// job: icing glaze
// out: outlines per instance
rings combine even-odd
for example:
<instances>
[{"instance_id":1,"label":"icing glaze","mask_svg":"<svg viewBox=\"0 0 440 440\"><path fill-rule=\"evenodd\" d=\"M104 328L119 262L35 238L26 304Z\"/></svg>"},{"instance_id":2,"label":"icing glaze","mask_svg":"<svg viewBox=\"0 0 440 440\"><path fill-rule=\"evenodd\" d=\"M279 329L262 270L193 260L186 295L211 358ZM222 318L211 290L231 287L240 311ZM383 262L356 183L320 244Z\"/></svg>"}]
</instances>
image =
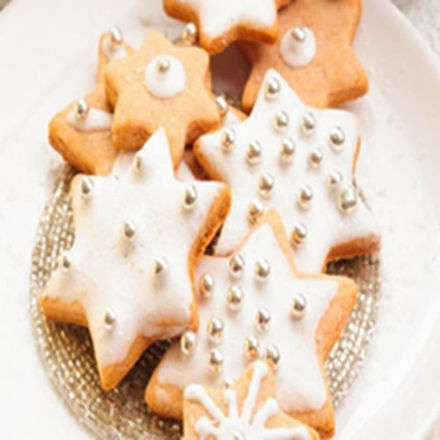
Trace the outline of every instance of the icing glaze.
<instances>
[{"instance_id":1,"label":"icing glaze","mask_svg":"<svg viewBox=\"0 0 440 440\"><path fill-rule=\"evenodd\" d=\"M127 55L127 51L124 46L124 44L117 45L113 45L109 36L105 36L102 42L102 49L104 53L109 60L119 59L123 58Z\"/></svg>"},{"instance_id":2,"label":"icing glaze","mask_svg":"<svg viewBox=\"0 0 440 440\"><path fill-rule=\"evenodd\" d=\"M231 276L229 258L206 256L198 264L195 274L195 285L200 286L200 278L209 273L216 283L209 299L199 291L199 320L198 341L193 355L186 357L181 355L179 344L174 344L165 355L158 368L158 380L160 384L171 384L183 390L188 384L195 383L205 386L221 385L226 379L239 377L250 361L244 351L246 337L252 337L258 339L260 351L274 344L280 352L280 360L276 370L277 398L283 410L287 412L320 409L326 401L327 392L316 352L315 335L318 324L338 290L338 283L330 279L320 280L297 278L281 249L270 226L266 222L257 228L239 252L245 263L239 279ZM208 324L213 317L220 318L224 324L221 340L215 346L222 354L224 359L222 371L214 375L208 368L208 353L214 347L207 330ZM299 292L307 299L307 311L302 319L291 319L291 303ZM227 307L228 290L234 285L239 285L244 295L240 308L233 311ZM273 318L265 331L255 327L256 312L265 307ZM255 275L255 264L264 259L271 265L270 274L263 283Z\"/></svg>"},{"instance_id":3,"label":"icing glaze","mask_svg":"<svg viewBox=\"0 0 440 440\"><path fill-rule=\"evenodd\" d=\"M250 25L261 27L271 27L276 19L276 0L225 0L221 2L214 2L211 0L185 0L185 3L198 11L200 19L200 25L203 32L210 37L214 38L223 34L233 27L241 24Z\"/></svg>"},{"instance_id":4,"label":"icing glaze","mask_svg":"<svg viewBox=\"0 0 440 440\"><path fill-rule=\"evenodd\" d=\"M307 65L314 59L317 48L314 33L307 27L302 27L298 28L292 28L285 33L280 42L279 47L280 54L285 62L292 67L302 67ZM294 34L295 30L298 30L300 37L295 38Z\"/></svg>"},{"instance_id":5,"label":"icing glaze","mask_svg":"<svg viewBox=\"0 0 440 440\"><path fill-rule=\"evenodd\" d=\"M253 364L253 372L245 400L240 412L238 406L236 391L229 389L225 391L223 397L228 409L228 414L224 414L201 385L190 385L185 390L185 398L200 403L214 420L205 417L201 418L196 422L195 429L200 438L204 439L210 436L218 440L229 440L234 438L234 434L240 433L245 439L262 440L310 440L307 428L303 426L292 428L266 428L265 425L268 420L280 412L279 406L275 399L269 398L265 402L252 417L260 390L261 381L268 375L268 366L260 360Z\"/></svg>"},{"instance_id":6,"label":"icing glaze","mask_svg":"<svg viewBox=\"0 0 440 440\"><path fill-rule=\"evenodd\" d=\"M101 368L124 360L132 343L138 334L152 339L177 336L190 324L193 292L188 267L189 252L221 187L215 182L191 182L197 193L197 200L191 210L185 210L181 204L188 185L175 179L168 143L164 131L157 131L136 155L130 167L126 167L128 155L121 155L110 177L78 177L73 181L72 192L75 233L74 245L69 253L70 268L66 270L57 269L42 295L60 299L64 304L79 301L85 310L98 364ZM158 261L165 261L165 267L161 274L157 268Z\"/></svg>"},{"instance_id":7,"label":"icing glaze","mask_svg":"<svg viewBox=\"0 0 440 440\"><path fill-rule=\"evenodd\" d=\"M293 235L294 231L307 233L299 245L292 246L298 270L308 273L315 273L322 270L329 251L333 246L377 233L376 225L371 213L360 199L352 212L340 212L339 201L345 185L353 185L353 166L357 152L359 136L358 125L355 116L348 112L334 109L318 110L306 107L281 76L275 70L269 70L253 111L247 120L201 137L195 148L196 155L202 158L208 169L229 185L232 196L232 203L216 248L216 254L226 255L238 247L252 227L248 211L253 203L252 220L258 219L262 209L275 208L280 215L288 233ZM248 160L250 145L256 143L261 147L261 153L257 160ZM280 85L279 91L272 96L267 93L266 85L271 78ZM329 188L329 177L335 170L344 180ZM301 198L310 189L312 199L302 203ZM225 151L225 137L226 133L233 141ZM335 141L344 141L336 145L330 141L331 135ZM336 128L342 130L344 138Z\"/></svg>"},{"instance_id":8,"label":"icing glaze","mask_svg":"<svg viewBox=\"0 0 440 440\"><path fill-rule=\"evenodd\" d=\"M67 115L67 119L68 123L78 130L86 132L97 131L110 130L112 125L113 116L111 113L98 109L90 108L85 116L81 118L77 117L74 110L71 110Z\"/></svg>"},{"instance_id":9,"label":"icing glaze","mask_svg":"<svg viewBox=\"0 0 440 440\"><path fill-rule=\"evenodd\" d=\"M149 92L155 97L161 99L165 99L170 98L184 91L186 82L186 76L185 69L180 60L175 57L167 55L161 55L154 58L148 65L145 71L145 84ZM163 63L163 68L161 71L161 63Z\"/></svg>"}]
</instances>

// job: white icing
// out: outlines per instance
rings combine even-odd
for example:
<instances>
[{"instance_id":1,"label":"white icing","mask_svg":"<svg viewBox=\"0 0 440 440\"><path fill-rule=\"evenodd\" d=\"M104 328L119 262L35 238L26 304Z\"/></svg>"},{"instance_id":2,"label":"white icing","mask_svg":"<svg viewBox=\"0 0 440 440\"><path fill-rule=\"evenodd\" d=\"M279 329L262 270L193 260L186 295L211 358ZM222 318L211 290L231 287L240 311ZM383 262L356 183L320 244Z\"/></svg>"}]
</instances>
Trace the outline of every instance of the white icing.
<instances>
[{"instance_id":1,"label":"white icing","mask_svg":"<svg viewBox=\"0 0 440 440\"><path fill-rule=\"evenodd\" d=\"M155 97L160 99L164 99L173 97L184 91L186 82L186 75L184 66L178 58L167 55L161 55L154 58L148 65L145 70L145 84L150 93ZM169 63L169 69L165 72L159 72L157 65L162 60L167 60Z\"/></svg>"},{"instance_id":2,"label":"white icing","mask_svg":"<svg viewBox=\"0 0 440 440\"><path fill-rule=\"evenodd\" d=\"M185 26L186 25L179 21L167 16L163 8L163 0L138 0L136 8L139 10L139 18L142 23L150 29L155 29L165 34L169 40L175 41L181 38Z\"/></svg>"},{"instance_id":3,"label":"white icing","mask_svg":"<svg viewBox=\"0 0 440 440\"><path fill-rule=\"evenodd\" d=\"M271 27L276 19L276 0L224 0L220 2L209 0L185 0L184 2L198 11L200 19L200 24L202 32L212 38L220 36L237 25L247 25L266 28Z\"/></svg>"},{"instance_id":4,"label":"white icing","mask_svg":"<svg viewBox=\"0 0 440 440\"><path fill-rule=\"evenodd\" d=\"M188 165L183 161L182 161L177 169L176 174L176 176L179 181L186 182L191 182L197 179L195 177Z\"/></svg>"},{"instance_id":5,"label":"white icing","mask_svg":"<svg viewBox=\"0 0 440 440\"><path fill-rule=\"evenodd\" d=\"M199 385L190 385L185 390L185 398L200 403L214 420L204 417L197 421L195 427L197 433L202 440L211 436L218 440L229 440L233 438L234 434L239 433L243 435L245 439L260 440L309 440L308 429L304 426L292 428L266 428L265 425L268 420L280 412L279 406L275 399L270 398L259 408L254 417L252 417L260 390L261 381L267 376L268 368L265 363L258 361L253 364L253 373L246 397L240 413L239 412L236 392L231 389L225 391L223 397L228 409L228 414L223 414L219 407L215 404L205 389Z\"/></svg>"},{"instance_id":6,"label":"white icing","mask_svg":"<svg viewBox=\"0 0 440 440\"><path fill-rule=\"evenodd\" d=\"M281 359L276 372L277 398L283 410L287 412L319 409L324 405L327 395L326 387L316 353L315 335L318 324L338 290L337 282L329 278L322 280L306 279L295 276L278 243L270 226L264 223L254 232L240 251L245 261L245 269L241 278L237 280L231 278L228 268L229 258L205 256L196 268L195 281L197 286L201 276L207 272L215 278L215 288L210 299L199 299L199 322L198 340L194 355L185 359L181 354L178 344L174 344L166 354L158 369L158 381L162 384L172 384L183 390L188 384L195 383L205 386L213 386L222 384L226 378L236 378L240 376L248 363L243 350L245 338L254 335L260 342L262 348L275 343L281 354ZM212 346L206 330L209 321L214 316L223 320L224 326L222 340L217 346L224 356L223 370L217 375L213 375L208 368L208 353ZM227 308L226 299L228 288L235 283L240 284L244 293L244 300L240 309L233 313ZM302 293L307 301L307 310L304 317L299 320L292 319L290 309L293 298L298 293ZM255 315L260 308L266 308L272 317L268 330L260 333L255 326ZM254 271L255 263L262 258L266 258L271 266L270 275L265 282L257 281Z\"/></svg>"},{"instance_id":7,"label":"white icing","mask_svg":"<svg viewBox=\"0 0 440 440\"><path fill-rule=\"evenodd\" d=\"M282 38L279 45L279 50L282 57L285 62L292 67L300 67L308 65L312 61L315 56L317 48L314 33L307 27L300 28L304 31L305 37L304 41L297 41L292 35L293 28L287 31Z\"/></svg>"},{"instance_id":8,"label":"white icing","mask_svg":"<svg viewBox=\"0 0 440 440\"><path fill-rule=\"evenodd\" d=\"M90 108L84 118L78 118L76 115L74 110L71 110L67 115L67 119L68 123L78 130L88 132L95 131L99 131L110 130L112 125L113 117L111 113L98 109Z\"/></svg>"},{"instance_id":9,"label":"white icing","mask_svg":"<svg viewBox=\"0 0 440 440\"><path fill-rule=\"evenodd\" d=\"M273 100L265 97L264 84L249 119L233 126L236 140L231 151L225 155L221 145L222 130L200 137L198 148L212 170L231 188L232 204L215 251L221 255L226 255L238 247L251 228L247 213L249 204L254 200L259 200L265 208L274 208L278 211L289 235L297 222L303 222L308 230L307 240L301 248L295 250L295 260L299 270L308 273L315 273L322 270L329 250L336 245L377 233L376 225L371 213L361 201L352 213L341 213L338 207L338 189L330 190L327 185L328 174L337 169L342 175L345 183L351 183L353 178L353 163L357 149L359 134L357 121L354 115L346 111L330 109L326 110L309 109L303 104L295 93L277 72L270 70L266 75L266 81L270 76L277 78L281 85L279 96ZM283 163L279 158L282 140L289 137L297 144L292 164ZM261 197L258 192L258 180L265 172L274 177L275 184L271 197ZM346 140L341 150L337 154L329 144L329 134L337 125L345 131ZM258 164L251 165L246 162L246 154L249 143L258 140L263 150ZM304 135L300 128L302 116L307 111L312 111L316 119L315 133ZM297 202L298 191L305 186L310 186L313 192L313 198L308 209L301 208ZM284 132L273 129L274 115L281 110L285 110L289 116L289 125ZM320 166L316 168L309 165L309 154L315 148L321 149L324 157Z\"/></svg>"},{"instance_id":10,"label":"white icing","mask_svg":"<svg viewBox=\"0 0 440 440\"><path fill-rule=\"evenodd\" d=\"M131 343L138 334L151 338L173 337L181 333L189 323L191 317L192 289L188 268L188 254L220 189L219 183L210 182L193 182L198 194L196 205L189 211L182 208L182 200L187 185L175 179L168 143L164 131L160 130L153 135L138 154L144 159L141 173L131 167L123 173L123 166L116 166L112 175L105 177L89 177L93 184L90 199L84 200L80 193L81 181L75 179L72 189L75 232L75 241L71 252L73 264L69 272L57 270L47 285L43 295L69 303L78 300L85 309L97 359L100 368L124 360ZM169 269L161 279L155 279L151 272L156 257L165 257ZM127 220L133 221L136 228L135 236L129 242L122 234L122 225ZM107 310L112 310L116 319L115 328L110 332L105 330L103 319ZM126 163L127 155L122 155L120 160Z\"/></svg>"},{"instance_id":11,"label":"white icing","mask_svg":"<svg viewBox=\"0 0 440 440\"><path fill-rule=\"evenodd\" d=\"M102 49L105 55L111 60L119 59L123 58L127 55L127 51L123 44L117 45L113 45L109 36L105 36L102 42Z\"/></svg>"}]
</instances>

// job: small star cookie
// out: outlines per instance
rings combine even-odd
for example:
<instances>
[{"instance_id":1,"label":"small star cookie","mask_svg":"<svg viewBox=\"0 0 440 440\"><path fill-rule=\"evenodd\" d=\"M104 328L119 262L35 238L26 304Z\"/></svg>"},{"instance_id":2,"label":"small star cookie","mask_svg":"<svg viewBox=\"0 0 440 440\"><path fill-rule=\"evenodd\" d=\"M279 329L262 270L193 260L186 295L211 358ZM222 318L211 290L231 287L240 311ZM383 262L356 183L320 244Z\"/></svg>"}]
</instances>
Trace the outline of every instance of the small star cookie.
<instances>
[{"instance_id":1,"label":"small star cookie","mask_svg":"<svg viewBox=\"0 0 440 440\"><path fill-rule=\"evenodd\" d=\"M269 365L262 361L255 361L233 386L225 389L206 389L202 386L194 384L187 387L184 394L184 435L183 440L193 440L210 438L219 440L226 439L232 439L241 440L250 439L305 440L319 440L319 435L314 431L281 411L275 397L276 391L274 375Z\"/></svg>"},{"instance_id":2,"label":"small star cookie","mask_svg":"<svg viewBox=\"0 0 440 440\"><path fill-rule=\"evenodd\" d=\"M308 276L299 274L296 270L285 231L275 211L270 211L242 246L230 257L205 256L200 261L195 272L195 282L198 290L199 324L197 332L188 331L183 334L179 343L174 343L161 361L147 387L146 399L151 409L161 415L176 418L182 417L183 390L192 382L204 386L219 386L226 381L239 377L250 362L262 357L276 365L277 400L283 411L309 425L325 436L332 435L334 428L334 415L330 397L323 371L324 363L345 325L355 304L357 289L353 281L346 278L321 275Z\"/></svg>"},{"instance_id":3,"label":"small star cookie","mask_svg":"<svg viewBox=\"0 0 440 440\"><path fill-rule=\"evenodd\" d=\"M309 274L323 270L329 260L351 257L370 253L377 250L380 241L372 214L360 198L354 182L354 176L360 148L358 123L354 115L346 111L336 110L318 110L305 106L283 78L275 70L268 70L255 106L249 118L243 122L201 137L194 146L195 155L202 167L211 178L223 181L231 188L232 204L215 250L220 255L227 255L236 249L266 208L274 208L279 212L286 228L291 233L291 246L298 269Z\"/></svg>"},{"instance_id":4,"label":"small star cookie","mask_svg":"<svg viewBox=\"0 0 440 440\"><path fill-rule=\"evenodd\" d=\"M103 80L103 71L105 66L110 60L121 58L134 51L129 45L124 43L121 31L116 28L111 28L108 33L101 36L99 46L98 59L97 85L95 90L76 102L69 105L54 117L49 124L49 140L54 149L58 151L64 158L68 162L78 170L85 173L104 175L110 172L116 156L116 150L113 145L111 127L113 117L107 102Z\"/></svg>"},{"instance_id":5,"label":"small star cookie","mask_svg":"<svg viewBox=\"0 0 440 440\"><path fill-rule=\"evenodd\" d=\"M190 143L202 134L217 126L220 121L220 114L210 89L211 85L208 54L200 48L174 45L158 32L150 31L140 50L125 58L110 62L105 69L105 78L107 97L114 110L113 131L113 139L117 150L131 150L140 148L150 135L162 126L165 130L170 142L172 156L175 166L180 162L186 143Z\"/></svg>"},{"instance_id":6,"label":"small star cookie","mask_svg":"<svg viewBox=\"0 0 440 440\"><path fill-rule=\"evenodd\" d=\"M277 10L292 0L225 0L221 1L203 0L164 0L164 6L167 14L184 21L197 23L200 33L200 45L211 54L219 53L236 40L246 40L273 43L278 35L278 29Z\"/></svg>"},{"instance_id":7,"label":"small star cookie","mask_svg":"<svg viewBox=\"0 0 440 440\"><path fill-rule=\"evenodd\" d=\"M107 390L117 385L151 343L159 339L177 336L197 322L191 277L194 266L220 225L228 208L229 196L226 186L213 182L197 182L185 183L176 181L165 132L161 130L154 134L142 150L135 155L132 165L125 175L117 171L121 167L116 166L113 174L106 177L76 176L72 183L75 240L72 249L63 253L58 267L42 293L40 304L47 318L89 327L92 338L102 387Z\"/></svg>"},{"instance_id":8,"label":"small star cookie","mask_svg":"<svg viewBox=\"0 0 440 440\"><path fill-rule=\"evenodd\" d=\"M361 14L361 0L296 0L284 8L279 15L280 29L279 38L274 45L243 43L240 47L253 66L242 99L243 108L249 112L254 104L266 72L270 67L280 72L289 84L308 105L322 108L342 105L347 101L361 96L368 92L369 84L365 70L355 55L351 47Z\"/></svg>"}]
</instances>

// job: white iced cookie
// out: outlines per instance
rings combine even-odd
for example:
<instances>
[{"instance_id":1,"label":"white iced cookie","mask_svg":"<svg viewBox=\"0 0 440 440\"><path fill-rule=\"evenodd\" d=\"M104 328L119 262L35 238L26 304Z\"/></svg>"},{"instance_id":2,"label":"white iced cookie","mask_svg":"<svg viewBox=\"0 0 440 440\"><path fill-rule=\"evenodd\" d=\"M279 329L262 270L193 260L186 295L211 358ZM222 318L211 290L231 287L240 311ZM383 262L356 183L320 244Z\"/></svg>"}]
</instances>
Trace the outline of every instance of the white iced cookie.
<instances>
[{"instance_id":1,"label":"white iced cookie","mask_svg":"<svg viewBox=\"0 0 440 440\"><path fill-rule=\"evenodd\" d=\"M268 420L281 413L277 400L270 396L262 403L258 402L260 394L263 390L262 383L270 374L268 365L261 361L257 361L250 367L252 374L243 403L240 407L236 390L231 387L217 394L222 394L222 403L227 409L226 413L218 406L205 388L196 384L188 386L185 390L185 399L199 404L209 414L193 421L194 416L190 415L185 421L190 420L194 425L194 430L199 439L212 438L218 440L242 439L311 440L308 427L298 423L297 426L287 427L280 426L266 427ZM191 440L191 432L185 439Z\"/></svg>"},{"instance_id":2,"label":"white iced cookie","mask_svg":"<svg viewBox=\"0 0 440 440\"><path fill-rule=\"evenodd\" d=\"M67 115L67 122L78 130L86 132L97 131L110 130L112 124L113 116L111 113L98 109L90 108L86 100L80 99L75 104L71 111Z\"/></svg>"},{"instance_id":3,"label":"white iced cookie","mask_svg":"<svg viewBox=\"0 0 440 440\"><path fill-rule=\"evenodd\" d=\"M82 322L77 315L68 315L69 307L79 304L91 333L96 357L104 388L109 388L118 382L136 360L135 356L125 363L135 341L140 337L151 343L155 340L179 335L192 321L193 290L190 278L191 267L198 255L196 249L205 246L206 223L217 221L218 214L213 213L213 206L224 193L224 185L212 182L180 182L176 180L165 131L161 130L154 134L141 150L134 157L129 168L126 164L127 156L123 154L110 177L77 176L72 186L75 238L73 248L62 255L59 266L43 292L41 303L46 315L50 317L67 315L67 322ZM116 370L107 373L112 377L108 380L101 374L108 368ZM115 379L113 373L120 376Z\"/></svg>"},{"instance_id":4,"label":"white iced cookie","mask_svg":"<svg viewBox=\"0 0 440 440\"><path fill-rule=\"evenodd\" d=\"M184 67L180 60L175 57L167 55L161 55L154 58L147 66L145 70L145 84L148 90L155 98L166 99L175 96L184 91L186 82L186 75Z\"/></svg>"},{"instance_id":5,"label":"white iced cookie","mask_svg":"<svg viewBox=\"0 0 440 440\"><path fill-rule=\"evenodd\" d=\"M337 249L339 253L330 257L344 257L370 252L378 243L376 226L371 214L360 198L354 184L354 168L358 152L359 132L357 120L353 114L339 110L319 110L307 107L276 71L269 69L253 111L247 120L201 137L196 143L194 149L197 159L209 175L220 179L229 185L232 196L232 205L217 244L216 253L224 256L237 248L266 209L272 208L278 211L291 238L291 246L297 266L303 272L314 273L322 270L332 250ZM339 247L347 244L347 248Z\"/></svg>"},{"instance_id":6,"label":"white iced cookie","mask_svg":"<svg viewBox=\"0 0 440 440\"><path fill-rule=\"evenodd\" d=\"M307 27L293 27L285 33L280 42L279 49L281 55L285 62L292 67L302 67L308 65L315 57L317 48L314 33Z\"/></svg>"},{"instance_id":7,"label":"white iced cookie","mask_svg":"<svg viewBox=\"0 0 440 440\"><path fill-rule=\"evenodd\" d=\"M214 387L238 378L251 361L263 358L273 363L276 367L277 400L284 412L320 412L330 399L322 370L323 345L333 344L353 307L356 289L352 282L338 278L322 276L305 278L297 275L294 271L292 261L287 259L282 249L284 243L278 241L270 224L262 223L239 250L230 257L203 257L197 267L194 279L198 288L199 328L197 333L185 333L179 343L174 344L165 355L149 385L147 392L147 401L154 410L161 407L160 395L171 387L183 390L191 383ZM319 326L324 320L326 333L319 332ZM337 319L327 317L333 315L337 309Z\"/></svg>"}]
</instances>

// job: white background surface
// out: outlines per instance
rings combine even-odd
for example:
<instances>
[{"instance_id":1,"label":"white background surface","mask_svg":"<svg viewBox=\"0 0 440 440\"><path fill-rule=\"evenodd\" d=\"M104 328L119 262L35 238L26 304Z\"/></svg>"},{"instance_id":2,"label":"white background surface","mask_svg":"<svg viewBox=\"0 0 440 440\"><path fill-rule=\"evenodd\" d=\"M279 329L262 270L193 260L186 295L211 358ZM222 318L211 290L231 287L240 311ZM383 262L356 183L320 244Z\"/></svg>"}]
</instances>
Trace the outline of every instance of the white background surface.
<instances>
[{"instance_id":1,"label":"white background surface","mask_svg":"<svg viewBox=\"0 0 440 440\"><path fill-rule=\"evenodd\" d=\"M361 118L364 137L364 164L359 173L383 230L384 244L382 257L384 298L381 305L379 325L367 361L348 399L337 413L339 438L360 440L397 438L411 440L422 438L437 413L440 390L438 375L440 285L438 275L440 199L436 193L440 187L438 168L440 161L440 128L438 122L440 95L440 70L418 38L403 19L392 11L384 0L365 0L365 10L356 44L356 50L369 71L373 86L369 96L350 106ZM46 144L46 126L52 115L68 102L92 87L96 43L99 34L114 23L129 30L128 39L137 42L146 31L139 23L132 3L113 0L76 1L60 0L16 0L0 14L0 99L0 290L3 300L0 309L0 439L48 438L84 439L90 437L70 415L51 387L38 357L28 315L30 254L41 210L50 192L60 158Z\"/></svg>"}]
</instances>

